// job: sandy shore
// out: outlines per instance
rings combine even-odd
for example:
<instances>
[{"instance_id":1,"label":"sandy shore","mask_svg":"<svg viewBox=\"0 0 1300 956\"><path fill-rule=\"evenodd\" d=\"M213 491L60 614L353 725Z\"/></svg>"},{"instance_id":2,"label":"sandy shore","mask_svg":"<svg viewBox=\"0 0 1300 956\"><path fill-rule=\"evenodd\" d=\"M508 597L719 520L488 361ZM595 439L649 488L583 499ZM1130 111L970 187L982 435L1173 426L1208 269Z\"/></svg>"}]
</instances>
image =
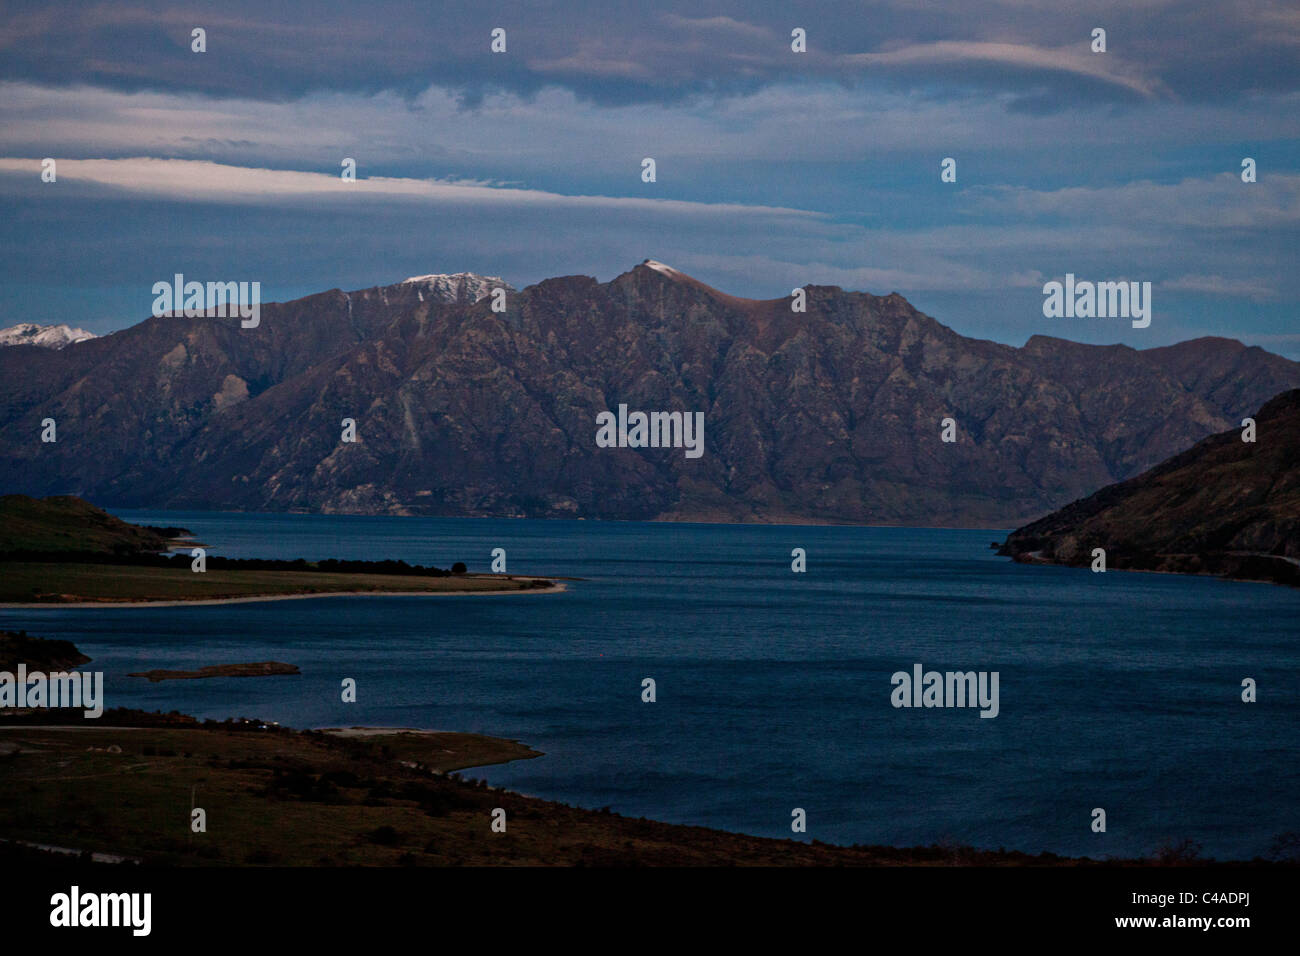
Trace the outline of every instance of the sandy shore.
<instances>
[{"instance_id":1,"label":"sandy shore","mask_svg":"<svg viewBox=\"0 0 1300 956\"><path fill-rule=\"evenodd\" d=\"M216 599L146 601L120 601L0 603L0 610L79 609L139 608L144 607L152 608L202 606L308 599L348 597L442 597L556 594L568 590L564 583L558 582L547 588L500 590L415 591L349 591L270 595L258 595Z\"/></svg>"}]
</instances>

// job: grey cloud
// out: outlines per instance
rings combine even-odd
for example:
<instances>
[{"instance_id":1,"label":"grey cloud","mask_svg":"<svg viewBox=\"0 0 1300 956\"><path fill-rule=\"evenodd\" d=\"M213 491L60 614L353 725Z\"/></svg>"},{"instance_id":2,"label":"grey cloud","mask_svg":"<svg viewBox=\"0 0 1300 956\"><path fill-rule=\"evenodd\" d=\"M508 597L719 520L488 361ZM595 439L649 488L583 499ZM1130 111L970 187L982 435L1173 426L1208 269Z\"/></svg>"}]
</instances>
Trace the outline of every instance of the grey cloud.
<instances>
[{"instance_id":1,"label":"grey cloud","mask_svg":"<svg viewBox=\"0 0 1300 956\"><path fill-rule=\"evenodd\" d=\"M1012 106L1045 109L1087 101L1122 102L1133 94L1219 102L1247 92L1285 93L1300 88L1300 21L1293 6L1264 0L1134 3L1106 0L1083 10L1052 3L970 2L943 10L902 0L864 8L847 0L826 3L728 0L703 15L696 4L680 0L648 7L582 0L559 4L446 5L390 2L352 3L230 1L215 9L179 9L161 0L137 0L131 5L57 0L34 8L12 10L0 28L0 78L58 84L92 83L119 89L193 90L213 95L287 100L315 91L376 92L387 89L411 97L434 83L455 89L466 103L475 104L495 89L530 95L556 83L598 103L675 102L697 96L745 94L770 84L818 78L877 88L965 87L1013 93ZM509 53L495 56L488 51L489 31L497 25L508 29ZM198 24L208 30L209 52L197 56L189 51L189 30ZM808 29L809 53L791 54L788 35L794 25ZM1099 25L1108 30L1108 53L1091 54L1089 31Z\"/></svg>"}]
</instances>

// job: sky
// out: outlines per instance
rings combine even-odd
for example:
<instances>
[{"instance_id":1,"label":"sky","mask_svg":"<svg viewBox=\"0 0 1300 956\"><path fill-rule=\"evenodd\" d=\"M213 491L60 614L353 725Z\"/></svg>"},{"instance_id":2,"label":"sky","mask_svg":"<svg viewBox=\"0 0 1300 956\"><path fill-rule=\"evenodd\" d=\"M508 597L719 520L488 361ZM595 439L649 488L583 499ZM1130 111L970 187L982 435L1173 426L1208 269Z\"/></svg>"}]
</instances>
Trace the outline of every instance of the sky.
<instances>
[{"instance_id":1,"label":"sky","mask_svg":"<svg viewBox=\"0 0 1300 956\"><path fill-rule=\"evenodd\" d=\"M65 322L102 334L146 319L158 280L260 281L263 302L391 283L412 275L469 271L502 277L519 288L551 276L582 274L606 281L652 257L734 295L773 299L809 282L884 295L896 292L959 333L1021 346L1033 334L1145 348L1207 335L1235 338L1300 360L1300 5L1293 2L981 0L962 2L597 2L349 3L229 0L213 3L0 2L0 325ZM1082 280L1151 282L1152 323L1138 330L1123 318L1045 318L1043 285L1070 273ZM943 159L956 160L956 182L941 181ZM1255 160L1256 182L1242 182L1242 159ZM56 181L42 181L42 159L55 159ZM806 31L806 53L791 50L794 29ZM356 182L340 177L344 159L356 160ZM494 29L505 30L505 53L491 50ZM1093 52L1095 28L1105 29L1106 52ZM643 159L654 158L656 181L643 181ZM206 51L193 51L193 29L205 30Z\"/></svg>"}]
</instances>

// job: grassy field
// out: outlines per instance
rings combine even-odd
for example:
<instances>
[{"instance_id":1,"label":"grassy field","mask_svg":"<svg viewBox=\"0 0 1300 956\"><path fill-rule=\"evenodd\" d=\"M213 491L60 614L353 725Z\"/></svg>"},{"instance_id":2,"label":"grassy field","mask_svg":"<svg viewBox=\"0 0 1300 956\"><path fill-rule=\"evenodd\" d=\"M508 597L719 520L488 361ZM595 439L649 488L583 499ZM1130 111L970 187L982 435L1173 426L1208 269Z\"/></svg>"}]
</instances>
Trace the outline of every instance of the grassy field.
<instances>
[{"instance_id":1,"label":"grassy field","mask_svg":"<svg viewBox=\"0 0 1300 956\"><path fill-rule=\"evenodd\" d=\"M335 592L418 592L425 593L522 591L542 589L531 587L532 578L500 575L462 575L443 577L374 574L332 573L310 571L222 570L212 569L200 574L185 568L162 568L128 565L56 563L0 562L0 603L54 603L218 600L259 596L305 595Z\"/></svg>"},{"instance_id":2,"label":"grassy field","mask_svg":"<svg viewBox=\"0 0 1300 956\"><path fill-rule=\"evenodd\" d=\"M166 865L642 865L1071 864L1079 861L952 848L843 847L758 837L635 819L545 801L430 772L537 755L519 743L465 734L398 734L347 738L324 733L190 728L73 727L0 727L0 837L132 857ZM191 787L207 816L207 833L190 833ZM492 810L506 809L506 833L491 831Z\"/></svg>"}]
</instances>

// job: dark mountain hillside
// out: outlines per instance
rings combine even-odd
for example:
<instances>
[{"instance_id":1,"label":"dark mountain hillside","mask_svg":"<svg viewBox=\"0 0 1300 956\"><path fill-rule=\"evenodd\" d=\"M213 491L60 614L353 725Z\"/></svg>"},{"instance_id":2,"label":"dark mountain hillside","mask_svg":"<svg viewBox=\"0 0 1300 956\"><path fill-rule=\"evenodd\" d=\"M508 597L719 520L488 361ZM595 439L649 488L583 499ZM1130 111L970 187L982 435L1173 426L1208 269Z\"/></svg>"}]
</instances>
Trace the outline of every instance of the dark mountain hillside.
<instances>
[{"instance_id":1,"label":"dark mountain hillside","mask_svg":"<svg viewBox=\"0 0 1300 956\"><path fill-rule=\"evenodd\" d=\"M1039 516L1100 487L1129 477L1239 420L1280 389L1300 386L1300 364L1221 338L1158 349L1092 346L1036 335L1022 349L964 337L913 308L905 299L809 285L806 313L792 313L789 298L761 301L733 297L650 259L606 284L581 276L550 279L520 291L507 288L505 313L492 312L490 290L505 283L476 276L429 276L348 294L337 290L263 308L259 328L242 329L237 319L163 317L60 351L17 346L0 349L0 489L37 495L76 494L109 506L411 514L867 523L1007 527ZM595 417L622 404L631 410L703 412L705 453L689 459L680 448L600 448ZM57 421L58 442L41 443L41 420ZM941 420L957 421L957 442L940 442ZM358 442L341 442L344 418L355 419Z\"/></svg>"},{"instance_id":2,"label":"dark mountain hillside","mask_svg":"<svg viewBox=\"0 0 1300 956\"><path fill-rule=\"evenodd\" d=\"M1285 392L1264 405L1256 416L1256 442L1243 442L1241 427L1208 438L1138 477L1105 488L1011 534L1001 551L1021 561L1038 561L1080 566L1089 564L1093 547L1105 548L1108 567L1215 574L1300 585L1300 391Z\"/></svg>"}]
</instances>

